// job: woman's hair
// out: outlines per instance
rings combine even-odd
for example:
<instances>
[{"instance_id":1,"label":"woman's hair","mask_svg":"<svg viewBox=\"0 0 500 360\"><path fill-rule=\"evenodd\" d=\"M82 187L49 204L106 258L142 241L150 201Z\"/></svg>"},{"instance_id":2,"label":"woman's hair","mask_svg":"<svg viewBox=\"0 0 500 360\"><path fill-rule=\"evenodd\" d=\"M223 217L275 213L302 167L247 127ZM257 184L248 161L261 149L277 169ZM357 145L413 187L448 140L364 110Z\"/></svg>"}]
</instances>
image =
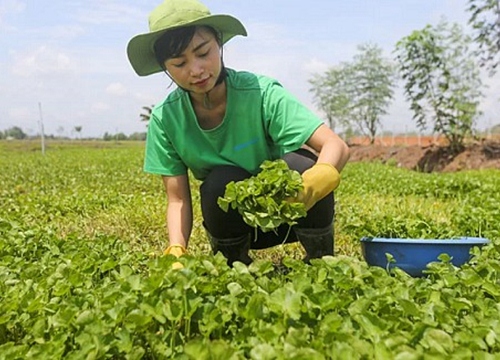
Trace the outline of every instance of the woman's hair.
<instances>
[{"instance_id":1,"label":"woman's hair","mask_svg":"<svg viewBox=\"0 0 500 360\"><path fill-rule=\"evenodd\" d=\"M164 71L166 72L165 61L171 58L178 57L184 52L199 28L205 29L212 33L220 47L222 48L222 36L217 30L209 26L189 26L166 31L154 44L154 50L157 61ZM217 83L218 84L223 81L227 74L223 61L221 71Z\"/></svg>"}]
</instances>

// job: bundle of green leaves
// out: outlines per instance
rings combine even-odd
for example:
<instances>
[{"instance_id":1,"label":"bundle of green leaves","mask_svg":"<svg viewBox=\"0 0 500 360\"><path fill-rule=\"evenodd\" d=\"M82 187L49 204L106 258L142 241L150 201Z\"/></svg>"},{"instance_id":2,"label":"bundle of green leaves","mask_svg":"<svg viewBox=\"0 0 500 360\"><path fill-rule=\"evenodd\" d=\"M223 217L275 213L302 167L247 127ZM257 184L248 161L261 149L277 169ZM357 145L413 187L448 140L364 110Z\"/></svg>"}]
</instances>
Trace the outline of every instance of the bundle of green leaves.
<instances>
[{"instance_id":1,"label":"bundle of green leaves","mask_svg":"<svg viewBox=\"0 0 500 360\"><path fill-rule=\"evenodd\" d=\"M259 228L264 232L273 231L282 224L294 225L298 219L307 215L304 203L290 201L290 199L296 197L299 191L303 188L301 175L296 171L289 168L285 161L280 159L272 161L266 160L260 165L261 170L258 174L242 181L228 183L223 197L219 197L218 204L226 213L230 207L237 210L242 216L245 222L252 227Z\"/></svg>"}]
</instances>

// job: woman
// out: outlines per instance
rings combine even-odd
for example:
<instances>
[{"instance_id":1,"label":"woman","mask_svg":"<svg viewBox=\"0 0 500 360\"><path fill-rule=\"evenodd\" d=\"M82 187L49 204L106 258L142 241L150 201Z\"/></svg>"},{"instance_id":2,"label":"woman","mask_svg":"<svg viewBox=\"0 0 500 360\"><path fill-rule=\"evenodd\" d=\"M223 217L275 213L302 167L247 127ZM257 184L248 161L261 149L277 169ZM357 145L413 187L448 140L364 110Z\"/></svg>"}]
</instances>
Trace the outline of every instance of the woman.
<instances>
[{"instance_id":1,"label":"woman","mask_svg":"<svg viewBox=\"0 0 500 360\"><path fill-rule=\"evenodd\" d=\"M287 231L287 224L277 229L277 234L260 232L253 238L255 233L235 210L224 212L217 205L218 196L223 196L227 182L242 180L256 174L263 160L284 159L292 169L299 171L303 177L304 189L295 200L304 202L309 213L292 230L289 241L300 241L306 252L306 261L326 255L333 255L333 229L334 207L333 191L339 184L341 171L349 157L347 145L316 116L273 79L246 72L238 72L223 66L222 45L236 35L246 36L246 30L239 20L229 15L211 15L209 9L196 0L165 0L149 16L150 32L136 36L128 44L128 57L136 73L143 76L164 71L178 87L161 103L155 106L149 123L144 168L146 172L161 175L168 199L167 222L170 244L164 252L178 257L186 253L193 222L188 170L202 182L200 192L203 221L214 253L221 252L227 259L229 265L238 260L248 265L252 261L248 253L249 249L267 248L282 243ZM304 147L315 150L316 155Z\"/></svg>"}]
</instances>

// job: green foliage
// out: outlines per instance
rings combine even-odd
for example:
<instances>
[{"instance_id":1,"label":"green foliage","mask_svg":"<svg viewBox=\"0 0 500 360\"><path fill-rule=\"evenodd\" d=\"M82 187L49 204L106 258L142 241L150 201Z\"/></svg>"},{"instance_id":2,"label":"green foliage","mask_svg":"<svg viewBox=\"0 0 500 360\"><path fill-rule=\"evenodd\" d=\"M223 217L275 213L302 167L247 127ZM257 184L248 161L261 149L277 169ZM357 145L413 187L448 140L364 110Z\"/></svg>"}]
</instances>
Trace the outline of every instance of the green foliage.
<instances>
[{"instance_id":1,"label":"green foliage","mask_svg":"<svg viewBox=\"0 0 500 360\"><path fill-rule=\"evenodd\" d=\"M111 134L107 132L105 132L103 136L103 140L106 141L123 141L128 140L128 138L125 134L121 132L116 134Z\"/></svg>"},{"instance_id":2,"label":"green foliage","mask_svg":"<svg viewBox=\"0 0 500 360\"><path fill-rule=\"evenodd\" d=\"M140 113L140 121L142 121L149 122L149 121L151 117L154 106L155 105L150 105L152 106L143 106L141 109L145 111L142 113Z\"/></svg>"},{"instance_id":3,"label":"green foliage","mask_svg":"<svg viewBox=\"0 0 500 360\"><path fill-rule=\"evenodd\" d=\"M410 108L414 114L413 118L421 129L426 129L430 122L434 131L445 136L449 142L452 149L459 151L463 146L463 142L466 136L472 134L474 123L479 114L479 100L482 96L481 89L482 85L473 53L470 49L471 39L463 33L459 25L455 24L450 25L443 19L436 27L428 25L423 30L418 30L400 40L396 46L397 59L402 77L405 82L405 96L410 102Z\"/></svg>"},{"instance_id":4,"label":"green foliage","mask_svg":"<svg viewBox=\"0 0 500 360\"><path fill-rule=\"evenodd\" d=\"M3 133L3 138L13 138L19 140L24 139L28 136L27 135L20 127L16 126L15 126L5 130Z\"/></svg>"},{"instance_id":5,"label":"green foliage","mask_svg":"<svg viewBox=\"0 0 500 360\"><path fill-rule=\"evenodd\" d=\"M230 268L223 257L210 255L201 232L201 215L195 207L193 236L189 246L190 255L180 258L185 269L172 271L173 256L158 256L166 242L164 231L165 199L160 178L142 174L143 145L99 143L99 148L55 147L50 141L45 158L37 152L3 148L14 144L0 143L0 288L0 360L33 359L333 359L486 359L500 357L500 224L497 219L500 199L500 178L496 169L451 174L423 174L377 164L349 163L343 172L343 182L336 192L336 256L313 261L307 266L298 258L283 257L281 272L270 260L259 260L247 267L239 263ZM357 252L361 236L386 236L440 238L459 236L485 236L493 242L481 250L473 248L471 261L458 269L444 257L429 266L426 278L413 278L396 268L389 274L384 268L368 267ZM192 188L194 203L200 202L196 182Z\"/></svg>"},{"instance_id":6,"label":"green foliage","mask_svg":"<svg viewBox=\"0 0 500 360\"><path fill-rule=\"evenodd\" d=\"M137 141L145 141L146 139L147 134L144 132L134 132L128 136L128 140Z\"/></svg>"},{"instance_id":7,"label":"green foliage","mask_svg":"<svg viewBox=\"0 0 500 360\"><path fill-rule=\"evenodd\" d=\"M323 111L327 118L328 122L330 128L334 129L338 126L344 126L349 123L350 107L349 88L348 64L344 63L334 67L330 67L325 74L314 74L311 80L309 81L312 86L310 90L313 94L314 100L319 110Z\"/></svg>"},{"instance_id":8,"label":"green foliage","mask_svg":"<svg viewBox=\"0 0 500 360\"><path fill-rule=\"evenodd\" d=\"M490 71L493 76L500 61L500 0L469 0L469 7L467 10L470 16L469 23L472 27L475 33L475 42L479 44L479 54L481 57L481 66L486 66Z\"/></svg>"},{"instance_id":9,"label":"green foliage","mask_svg":"<svg viewBox=\"0 0 500 360\"><path fill-rule=\"evenodd\" d=\"M381 126L381 116L387 113L387 108L393 97L393 89L395 77L395 68L389 61L383 58L382 49L373 44L363 44L358 47L358 52L354 57L352 62L345 62L335 67L331 67L325 74L320 75L316 74L310 81L316 104L326 115L332 128L338 124L347 129L356 129L369 136L372 142Z\"/></svg>"},{"instance_id":10,"label":"green foliage","mask_svg":"<svg viewBox=\"0 0 500 360\"><path fill-rule=\"evenodd\" d=\"M447 262L430 265L427 278L415 279L396 269L391 276L383 268L370 268L359 260L343 256L314 261L312 267L288 258L284 263L290 271L285 275L274 274L271 262L259 261L247 267L239 263L230 269L221 256L182 257L185 268L179 272L170 268L175 259L168 257L150 258L131 250L121 241L104 237L91 242L78 238L58 239L53 235L42 235L44 228L28 230L18 225L4 222L1 227L2 247L0 286L3 295L0 307L0 359L42 358L49 359L94 358L139 359L175 358L194 359L243 359L336 358L390 358L405 352L409 358L423 358L424 354L438 358L466 357L471 358L500 353L499 314L496 304L500 299L500 261L493 256L499 252L493 245L482 254L476 253L472 263L459 270Z\"/></svg>"},{"instance_id":11,"label":"green foliage","mask_svg":"<svg viewBox=\"0 0 500 360\"><path fill-rule=\"evenodd\" d=\"M406 238L448 238L464 236L496 238L500 232L500 227L497 223L496 216L500 194L496 193L500 187L500 178L497 170L474 172L463 172L454 174L416 173L403 169L376 164L350 164L343 173L343 180L335 199L340 205L339 213L344 216L337 216L337 234L350 234L354 240L364 236Z\"/></svg>"},{"instance_id":12,"label":"green foliage","mask_svg":"<svg viewBox=\"0 0 500 360\"><path fill-rule=\"evenodd\" d=\"M295 197L302 188L302 179L300 174L293 170L289 169L285 161L281 160L264 161L260 167L261 171L256 175L244 180L227 184L224 196L218 199L218 204L226 213L230 208L235 209L242 215L244 221L249 225L256 228L258 227L265 232L274 230L282 224L295 225L297 219L306 216L307 212L303 203L288 201L288 199Z\"/></svg>"}]
</instances>

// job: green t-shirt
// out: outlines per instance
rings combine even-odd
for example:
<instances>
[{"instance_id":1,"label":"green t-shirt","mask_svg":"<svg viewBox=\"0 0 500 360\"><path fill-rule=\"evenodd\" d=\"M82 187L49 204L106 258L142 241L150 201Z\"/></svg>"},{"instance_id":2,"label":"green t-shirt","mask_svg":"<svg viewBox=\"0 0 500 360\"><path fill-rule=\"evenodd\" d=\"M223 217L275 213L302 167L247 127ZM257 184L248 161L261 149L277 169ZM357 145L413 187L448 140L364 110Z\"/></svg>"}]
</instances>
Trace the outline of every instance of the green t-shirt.
<instances>
[{"instance_id":1,"label":"green t-shirt","mask_svg":"<svg viewBox=\"0 0 500 360\"><path fill-rule=\"evenodd\" d=\"M257 173L263 160L274 160L280 158L285 154L299 149L323 122L320 118L302 104L275 80L247 72L237 72L227 68L228 75L226 79L227 97L225 117L220 125L210 130L203 130L199 125L187 91L177 88L165 100L154 108L148 126L144 171L150 173L171 176L186 174L189 168L196 179L203 180L216 165L231 165L241 167L253 174Z\"/></svg>"}]
</instances>

